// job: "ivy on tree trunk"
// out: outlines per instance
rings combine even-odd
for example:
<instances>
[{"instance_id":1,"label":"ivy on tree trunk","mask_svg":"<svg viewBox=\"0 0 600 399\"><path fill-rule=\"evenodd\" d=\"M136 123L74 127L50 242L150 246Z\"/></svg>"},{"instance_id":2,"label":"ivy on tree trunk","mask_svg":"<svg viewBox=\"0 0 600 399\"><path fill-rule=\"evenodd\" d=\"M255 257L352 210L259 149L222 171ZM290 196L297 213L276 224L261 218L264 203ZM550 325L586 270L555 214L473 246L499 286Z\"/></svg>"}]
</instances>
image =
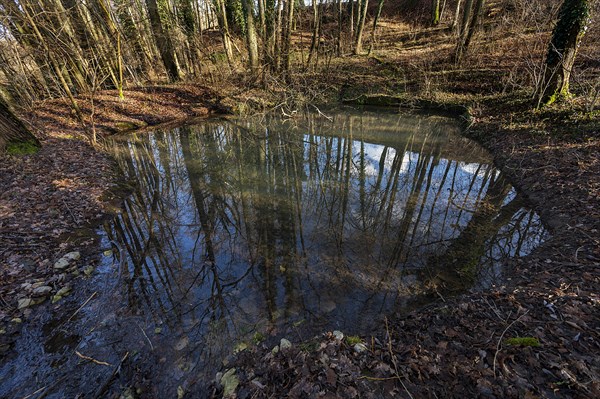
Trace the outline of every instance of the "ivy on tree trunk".
<instances>
[{"instance_id":1,"label":"ivy on tree trunk","mask_svg":"<svg viewBox=\"0 0 600 399\"><path fill-rule=\"evenodd\" d=\"M554 28L548 50L546 60L544 79L540 91L539 104L549 105L559 99L569 96L569 81L575 58L580 41L586 31L590 18L593 0L564 0L559 12L558 22Z\"/></svg>"}]
</instances>

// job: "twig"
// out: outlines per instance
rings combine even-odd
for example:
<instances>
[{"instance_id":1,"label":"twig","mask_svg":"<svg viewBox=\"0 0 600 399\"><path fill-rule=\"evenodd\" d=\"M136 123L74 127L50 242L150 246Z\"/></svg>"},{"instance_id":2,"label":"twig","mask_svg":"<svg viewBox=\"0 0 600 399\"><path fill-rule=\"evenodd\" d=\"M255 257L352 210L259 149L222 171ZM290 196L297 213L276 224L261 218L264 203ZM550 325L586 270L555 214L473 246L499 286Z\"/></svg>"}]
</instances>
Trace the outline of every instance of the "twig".
<instances>
[{"instance_id":1,"label":"twig","mask_svg":"<svg viewBox=\"0 0 600 399\"><path fill-rule=\"evenodd\" d=\"M75 351L76 355L85 360L87 360L97 364L107 366L112 366L109 363L97 360L88 356L86 356L77 351Z\"/></svg>"},{"instance_id":2,"label":"twig","mask_svg":"<svg viewBox=\"0 0 600 399\"><path fill-rule=\"evenodd\" d=\"M313 104L311 104L317 111L319 115L320 115L326 118L327 120L332 121L333 121L333 118L328 116L321 112L321 111L318 107Z\"/></svg>"},{"instance_id":3,"label":"twig","mask_svg":"<svg viewBox=\"0 0 600 399\"><path fill-rule=\"evenodd\" d=\"M365 379L375 381L385 381L397 379L399 380L399 378L398 376L388 377L374 377L364 376L360 376L359 379Z\"/></svg>"},{"instance_id":4,"label":"twig","mask_svg":"<svg viewBox=\"0 0 600 399\"><path fill-rule=\"evenodd\" d=\"M529 313L528 309L526 312L517 318L506 327L502 333L498 341L496 351L494 355L493 362L493 369L494 375L496 378L496 370L497 356L500 350L501 343L504 336L507 331L516 323L523 317Z\"/></svg>"},{"instance_id":5,"label":"twig","mask_svg":"<svg viewBox=\"0 0 600 399\"><path fill-rule=\"evenodd\" d=\"M401 379L397 364L396 357L393 352L392 347L391 335L389 329L388 320L386 316L385 318L386 332L387 332L388 340L388 350L392 361L393 367L394 365L395 374L402 386L408 395L411 399L415 399L414 398Z\"/></svg>"},{"instance_id":6,"label":"twig","mask_svg":"<svg viewBox=\"0 0 600 399\"><path fill-rule=\"evenodd\" d=\"M72 212L70 208L64 199L61 199L63 203L67 209L70 215L73 220L73 221L76 225L80 225L79 224L77 220Z\"/></svg>"},{"instance_id":7,"label":"twig","mask_svg":"<svg viewBox=\"0 0 600 399\"><path fill-rule=\"evenodd\" d=\"M95 291L77 310L72 314L66 322L68 322L72 320L83 308L84 307L97 295L97 291Z\"/></svg>"},{"instance_id":8,"label":"twig","mask_svg":"<svg viewBox=\"0 0 600 399\"><path fill-rule=\"evenodd\" d=\"M120 371L122 365L127 358L129 353L128 351L123 357L118 365L115 367L113 371L109 377L100 387L96 392L93 399L97 399L101 397L104 393L114 378Z\"/></svg>"},{"instance_id":9,"label":"twig","mask_svg":"<svg viewBox=\"0 0 600 399\"><path fill-rule=\"evenodd\" d=\"M46 397L51 390L53 388L63 381L66 377L65 375L57 380L52 384L48 386L45 386L37 390L31 394L24 397L21 399L28 399L39 393L41 394L36 398L38 399L42 399Z\"/></svg>"},{"instance_id":10,"label":"twig","mask_svg":"<svg viewBox=\"0 0 600 399\"><path fill-rule=\"evenodd\" d=\"M151 341L147 335L142 327L138 325L138 327L142 332L145 337L150 345L152 351L154 351L154 349L153 345Z\"/></svg>"}]
</instances>

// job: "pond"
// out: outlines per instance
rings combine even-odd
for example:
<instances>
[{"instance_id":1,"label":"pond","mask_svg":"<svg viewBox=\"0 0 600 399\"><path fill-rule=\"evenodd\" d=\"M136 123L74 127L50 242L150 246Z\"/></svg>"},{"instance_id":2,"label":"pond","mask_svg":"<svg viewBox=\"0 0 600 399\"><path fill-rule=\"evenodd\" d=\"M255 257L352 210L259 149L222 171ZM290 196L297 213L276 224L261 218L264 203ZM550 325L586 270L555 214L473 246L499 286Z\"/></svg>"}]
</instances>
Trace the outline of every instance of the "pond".
<instances>
[{"instance_id":1,"label":"pond","mask_svg":"<svg viewBox=\"0 0 600 399\"><path fill-rule=\"evenodd\" d=\"M196 125L116 137L110 147L133 191L116 218L105 226L104 259L94 280L103 294L82 314L75 344L97 354L92 348L119 347L110 353L129 351L144 353L153 364L145 371L163 395L173 396L179 386L186 391L201 392L230 354L266 339L286 337L294 342L321 332L338 329L351 334L365 334L386 316L405 312L444 297L474 289L484 289L503 281L509 273L505 266L509 258L526 255L547 236L538 216L531 211L481 147L460 135L460 124L452 118L432 115L402 114L386 111L345 109L285 119L271 114L260 118L199 121ZM46 340L45 353L63 353L70 336Z\"/></svg>"}]
</instances>

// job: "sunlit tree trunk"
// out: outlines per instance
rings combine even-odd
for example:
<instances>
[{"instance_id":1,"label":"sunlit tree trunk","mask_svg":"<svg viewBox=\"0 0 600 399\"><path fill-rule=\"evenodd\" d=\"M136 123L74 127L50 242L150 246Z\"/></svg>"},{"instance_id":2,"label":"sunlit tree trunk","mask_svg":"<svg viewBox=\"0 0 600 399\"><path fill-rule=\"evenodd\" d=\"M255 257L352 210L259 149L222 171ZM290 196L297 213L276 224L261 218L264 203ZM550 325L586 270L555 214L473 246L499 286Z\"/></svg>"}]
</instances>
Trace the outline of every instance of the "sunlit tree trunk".
<instances>
[{"instance_id":1,"label":"sunlit tree trunk","mask_svg":"<svg viewBox=\"0 0 600 399\"><path fill-rule=\"evenodd\" d=\"M553 31L546 58L545 74L539 97L539 104L550 104L561 98L569 96L569 85L570 77L579 44L588 27L594 0L564 0L559 12L559 19Z\"/></svg>"},{"instance_id":2,"label":"sunlit tree trunk","mask_svg":"<svg viewBox=\"0 0 600 399\"><path fill-rule=\"evenodd\" d=\"M216 14L223 43L223 45L229 65L233 65L233 52L231 39L227 17L227 13L225 4L225 0L214 0L215 2Z\"/></svg>"},{"instance_id":3,"label":"sunlit tree trunk","mask_svg":"<svg viewBox=\"0 0 600 399\"><path fill-rule=\"evenodd\" d=\"M252 0L242 0L243 5L245 13L246 21L246 39L248 51L249 59L249 64L251 71L255 77L258 72L259 66L259 62L258 45L253 12L253 4Z\"/></svg>"},{"instance_id":4,"label":"sunlit tree trunk","mask_svg":"<svg viewBox=\"0 0 600 399\"><path fill-rule=\"evenodd\" d=\"M359 17L357 26L356 30L356 34L354 50L354 54L362 54L362 38L366 19L368 4L368 0L359 0Z\"/></svg>"},{"instance_id":5,"label":"sunlit tree trunk","mask_svg":"<svg viewBox=\"0 0 600 399\"><path fill-rule=\"evenodd\" d=\"M485 0L476 0L475 4L473 0L467 0L465 7L464 13L454 57L454 61L457 63L461 62L469 47L473 35L478 24Z\"/></svg>"},{"instance_id":6,"label":"sunlit tree trunk","mask_svg":"<svg viewBox=\"0 0 600 399\"><path fill-rule=\"evenodd\" d=\"M284 31L283 29L284 34L282 36L282 65L283 69L286 73L289 72L291 65L291 40L294 23L294 16L295 0L285 0L285 20L283 25Z\"/></svg>"},{"instance_id":7,"label":"sunlit tree trunk","mask_svg":"<svg viewBox=\"0 0 600 399\"><path fill-rule=\"evenodd\" d=\"M455 13L453 20L451 24L451 29L453 30L460 26L458 22L459 22L460 12L462 1L463 0L457 0L456 6Z\"/></svg>"},{"instance_id":8,"label":"sunlit tree trunk","mask_svg":"<svg viewBox=\"0 0 600 399\"><path fill-rule=\"evenodd\" d=\"M440 0L432 0L432 17L431 22L434 26L439 24L440 20Z\"/></svg>"}]
</instances>

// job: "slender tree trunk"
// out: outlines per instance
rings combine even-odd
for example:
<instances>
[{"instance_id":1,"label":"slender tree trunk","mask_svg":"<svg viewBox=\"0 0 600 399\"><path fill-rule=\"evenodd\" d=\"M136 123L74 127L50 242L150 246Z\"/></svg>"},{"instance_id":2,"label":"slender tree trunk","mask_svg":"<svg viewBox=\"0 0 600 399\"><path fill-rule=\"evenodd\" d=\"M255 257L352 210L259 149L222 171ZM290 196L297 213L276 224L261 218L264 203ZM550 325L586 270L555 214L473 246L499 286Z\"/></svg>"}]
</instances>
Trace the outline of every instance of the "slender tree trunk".
<instances>
[{"instance_id":1,"label":"slender tree trunk","mask_svg":"<svg viewBox=\"0 0 600 399\"><path fill-rule=\"evenodd\" d=\"M433 26L435 26L439 24L440 20L440 0L432 0L432 17L431 22Z\"/></svg>"},{"instance_id":2,"label":"slender tree trunk","mask_svg":"<svg viewBox=\"0 0 600 399\"><path fill-rule=\"evenodd\" d=\"M248 51L249 59L249 64L251 71L254 77L258 74L259 64L258 45L253 13L253 0L241 0L244 8L246 20L246 39Z\"/></svg>"},{"instance_id":3,"label":"slender tree trunk","mask_svg":"<svg viewBox=\"0 0 600 399\"><path fill-rule=\"evenodd\" d=\"M370 55L374 47L375 39L375 35L378 21L380 17L383 8L384 2L384 0L379 0L378 5L378 7L373 21L373 25L371 35L371 40L370 42L368 54Z\"/></svg>"},{"instance_id":4,"label":"slender tree trunk","mask_svg":"<svg viewBox=\"0 0 600 399\"><path fill-rule=\"evenodd\" d=\"M451 24L451 30L453 30L459 27L458 20L459 22L461 3L462 5L462 0L457 0L456 8L455 10L455 14L453 20Z\"/></svg>"},{"instance_id":5,"label":"slender tree trunk","mask_svg":"<svg viewBox=\"0 0 600 399\"><path fill-rule=\"evenodd\" d=\"M358 55L362 53L362 39L366 18L368 6L368 0L360 0L359 5L360 3L359 12L359 18L357 26L356 37L355 41L354 54Z\"/></svg>"},{"instance_id":6,"label":"slender tree trunk","mask_svg":"<svg viewBox=\"0 0 600 399\"><path fill-rule=\"evenodd\" d=\"M342 54L342 45L343 23L343 17L342 4L342 0L337 0L338 10L338 23L337 38L336 49L337 55L339 58Z\"/></svg>"},{"instance_id":7,"label":"slender tree trunk","mask_svg":"<svg viewBox=\"0 0 600 399\"><path fill-rule=\"evenodd\" d=\"M473 4L475 0L467 0L465 7L461 26L454 55L454 62L458 64L461 62L463 57L467 51L476 28L482 11L485 0L476 0L475 4Z\"/></svg>"},{"instance_id":8,"label":"slender tree trunk","mask_svg":"<svg viewBox=\"0 0 600 399\"><path fill-rule=\"evenodd\" d=\"M229 65L233 67L233 50L232 46L231 39L227 17L227 13L225 4L225 0L215 0L216 10L216 14L223 43L224 48Z\"/></svg>"},{"instance_id":9,"label":"slender tree trunk","mask_svg":"<svg viewBox=\"0 0 600 399\"><path fill-rule=\"evenodd\" d=\"M155 41L168 76L169 81L172 82L176 81L180 79L180 72L175 57L175 53L172 42L170 37L164 28L161 20L157 2L156 0L145 0L152 29Z\"/></svg>"},{"instance_id":10,"label":"slender tree trunk","mask_svg":"<svg viewBox=\"0 0 600 399\"><path fill-rule=\"evenodd\" d=\"M548 105L558 100L569 96L569 82L579 44L589 25L594 0L564 0L559 12L559 19L553 31L546 58L545 73L539 97L538 106L542 104Z\"/></svg>"},{"instance_id":11,"label":"slender tree trunk","mask_svg":"<svg viewBox=\"0 0 600 399\"><path fill-rule=\"evenodd\" d=\"M313 29L310 49L306 65L307 69L310 66L312 58L313 58L314 54L318 49L318 45L320 25L319 11L318 0L312 0L313 16Z\"/></svg>"},{"instance_id":12,"label":"slender tree trunk","mask_svg":"<svg viewBox=\"0 0 600 399\"><path fill-rule=\"evenodd\" d=\"M291 39L294 23L294 10L295 0L286 0L286 4L285 21L284 30L282 51L283 55L283 68L286 73L289 72L291 65Z\"/></svg>"},{"instance_id":13,"label":"slender tree trunk","mask_svg":"<svg viewBox=\"0 0 600 399\"><path fill-rule=\"evenodd\" d=\"M39 141L23 123L19 118L18 119L0 96L0 152L3 152L7 144L10 143L29 142L39 147L40 145Z\"/></svg>"},{"instance_id":14,"label":"slender tree trunk","mask_svg":"<svg viewBox=\"0 0 600 399\"><path fill-rule=\"evenodd\" d=\"M474 33L477 27L482 11L485 0L477 0L473 11L471 20L468 26L463 45L463 53L466 53L470 45L471 40Z\"/></svg>"}]
</instances>

